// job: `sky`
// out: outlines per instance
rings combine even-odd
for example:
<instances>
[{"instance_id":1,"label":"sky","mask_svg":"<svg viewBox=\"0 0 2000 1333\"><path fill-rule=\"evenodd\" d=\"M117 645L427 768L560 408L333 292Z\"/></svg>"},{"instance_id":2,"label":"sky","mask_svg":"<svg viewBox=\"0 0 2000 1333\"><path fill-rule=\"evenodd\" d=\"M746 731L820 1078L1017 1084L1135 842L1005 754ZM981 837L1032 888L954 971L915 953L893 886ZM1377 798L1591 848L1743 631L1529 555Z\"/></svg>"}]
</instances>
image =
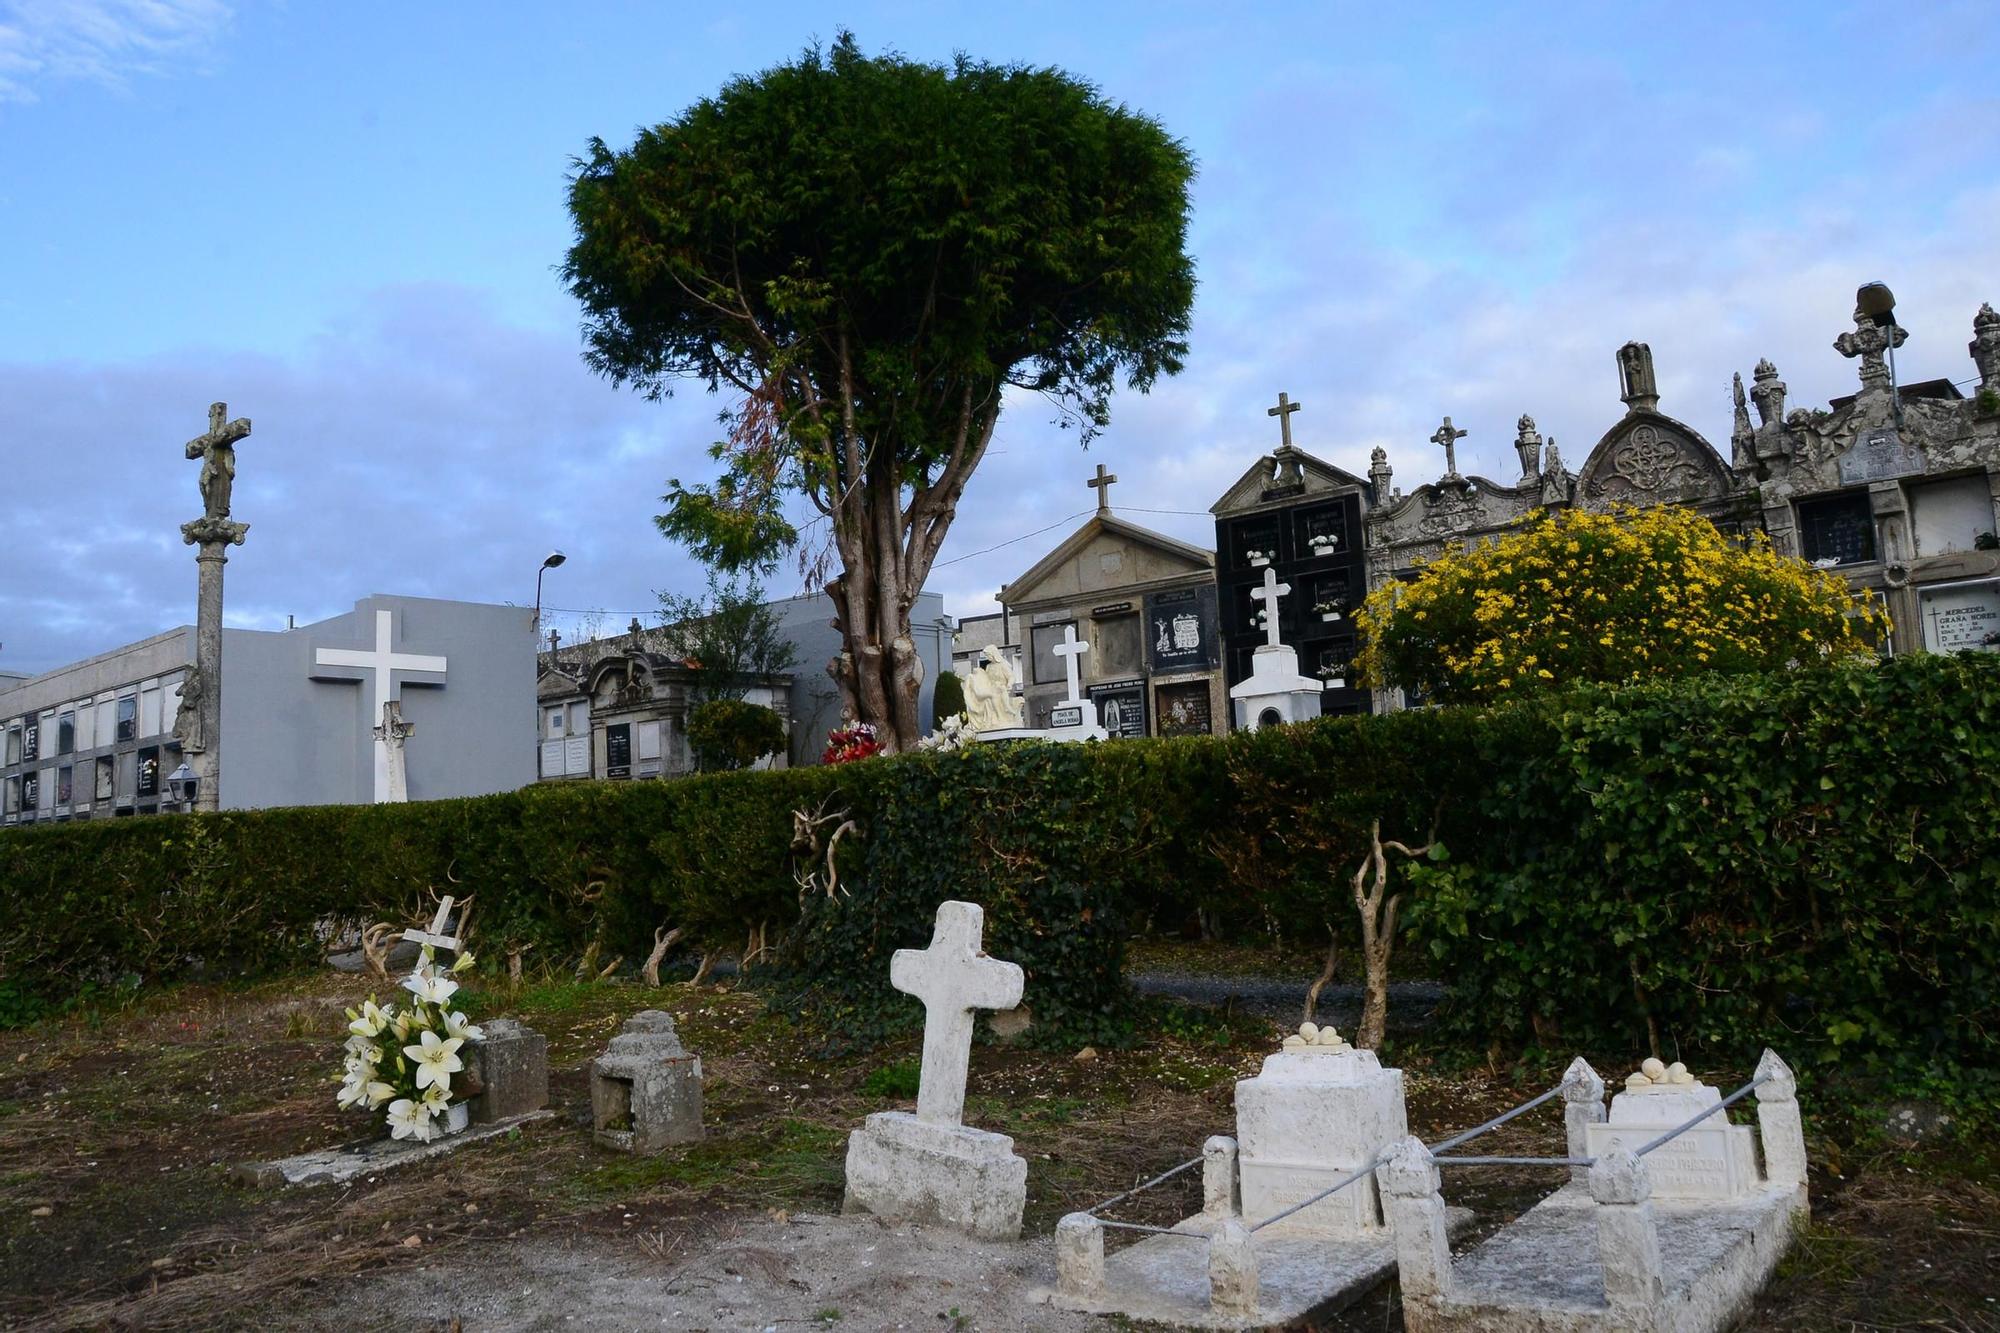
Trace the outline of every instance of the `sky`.
<instances>
[{"instance_id":1,"label":"sky","mask_svg":"<svg viewBox=\"0 0 2000 1333\"><path fill-rule=\"evenodd\" d=\"M1854 366L1832 351L1862 281L1889 281L1911 339L1898 358L1903 381L1974 376L1965 348L1979 302L2000 300L2000 34L1985 3L1684 5L1018 3L334 5L213 0L0 0L0 623L0 671L36 673L193 620L197 571L178 525L200 513L196 466L181 454L216 399L255 423L239 454L233 516L252 531L229 556L226 624L272 629L338 614L373 592L531 604L543 555L566 552L543 586L549 621L570 639L656 612L658 592L697 592L703 571L653 527L667 477L702 478L720 403L694 383L660 404L611 386L582 364L579 311L556 274L572 235L563 195L573 158L597 135L618 147L720 87L851 28L865 50L1060 66L1164 124L1198 159L1190 237L1200 284L1184 373L1114 400L1112 426L1084 453L1037 399L1010 401L929 583L953 615L975 614L1089 515L1095 464L1111 467L1120 514L1184 540L1213 544L1209 505L1278 438L1265 408L1289 392L1299 447L1358 473L1382 445L1406 490L1444 470L1429 435L1451 414L1462 469L1512 482L1515 418L1530 412L1574 468L1621 413L1613 351L1630 338L1653 347L1665 410L1728 451L1731 374L1770 356L1802 406L1854 391ZM772 596L800 590L790 565L766 582Z\"/></svg>"}]
</instances>

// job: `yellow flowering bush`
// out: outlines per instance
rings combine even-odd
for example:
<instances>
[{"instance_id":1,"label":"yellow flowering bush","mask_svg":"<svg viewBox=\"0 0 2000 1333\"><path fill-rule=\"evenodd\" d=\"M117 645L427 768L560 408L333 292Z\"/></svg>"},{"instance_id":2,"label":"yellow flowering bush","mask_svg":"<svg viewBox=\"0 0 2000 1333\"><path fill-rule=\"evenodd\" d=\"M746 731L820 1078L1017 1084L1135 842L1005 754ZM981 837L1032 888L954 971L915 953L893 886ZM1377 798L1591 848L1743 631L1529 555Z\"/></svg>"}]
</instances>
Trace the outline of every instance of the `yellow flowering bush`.
<instances>
[{"instance_id":1,"label":"yellow flowering bush","mask_svg":"<svg viewBox=\"0 0 2000 1333\"><path fill-rule=\"evenodd\" d=\"M1568 510L1530 515L1514 530L1487 544L1449 549L1411 582L1385 585L1371 593L1356 617L1364 642L1356 664L1371 685L1399 685L1435 702L1488 701L1581 682L1614 683L1715 672L1762 671L1873 652L1888 630L1887 616L1853 594L1839 575L1773 551L1761 532L1744 542L1725 536L1700 514L1678 506L1596 513Z\"/></svg>"}]
</instances>

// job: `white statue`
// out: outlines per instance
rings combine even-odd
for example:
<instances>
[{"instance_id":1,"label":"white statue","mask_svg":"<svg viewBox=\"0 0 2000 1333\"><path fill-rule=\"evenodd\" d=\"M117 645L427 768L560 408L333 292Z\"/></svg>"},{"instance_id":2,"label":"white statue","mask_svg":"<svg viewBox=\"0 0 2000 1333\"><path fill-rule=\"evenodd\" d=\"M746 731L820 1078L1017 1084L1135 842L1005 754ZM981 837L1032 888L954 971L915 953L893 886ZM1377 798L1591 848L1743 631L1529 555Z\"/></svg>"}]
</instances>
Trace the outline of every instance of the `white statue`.
<instances>
[{"instance_id":1,"label":"white statue","mask_svg":"<svg viewBox=\"0 0 2000 1333\"><path fill-rule=\"evenodd\" d=\"M1007 658L998 646L989 645L982 650L981 664L969 673L965 686L967 720L973 731L980 732L1019 727L1023 725L1021 703L1014 695L1015 677Z\"/></svg>"}]
</instances>

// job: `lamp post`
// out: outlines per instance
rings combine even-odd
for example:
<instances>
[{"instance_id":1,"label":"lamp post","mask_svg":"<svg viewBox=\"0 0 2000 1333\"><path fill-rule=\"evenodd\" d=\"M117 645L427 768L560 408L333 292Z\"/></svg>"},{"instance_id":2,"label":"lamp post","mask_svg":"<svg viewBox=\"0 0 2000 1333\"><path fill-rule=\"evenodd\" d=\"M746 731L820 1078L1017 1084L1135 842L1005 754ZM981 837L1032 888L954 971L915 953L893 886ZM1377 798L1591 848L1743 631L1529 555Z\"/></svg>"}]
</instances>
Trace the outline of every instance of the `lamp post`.
<instances>
[{"instance_id":1,"label":"lamp post","mask_svg":"<svg viewBox=\"0 0 2000 1333\"><path fill-rule=\"evenodd\" d=\"M543 560L537 574L537 583L534 625L538 638L539 631L542 587L542 577L547 570L561 566L567 558L560 550L552 552Z\"/></svg>"},{"instance_id":2,"label":"lamp post","mask_svg":"<svg viewBox=\"0 0 2000 1333\"><path fill-rule=\"evenodd\" d=\"M168 793L184 813L190 810L199 789L199 779L184 758L167 779Z\"/></svg>"}]
</instances>

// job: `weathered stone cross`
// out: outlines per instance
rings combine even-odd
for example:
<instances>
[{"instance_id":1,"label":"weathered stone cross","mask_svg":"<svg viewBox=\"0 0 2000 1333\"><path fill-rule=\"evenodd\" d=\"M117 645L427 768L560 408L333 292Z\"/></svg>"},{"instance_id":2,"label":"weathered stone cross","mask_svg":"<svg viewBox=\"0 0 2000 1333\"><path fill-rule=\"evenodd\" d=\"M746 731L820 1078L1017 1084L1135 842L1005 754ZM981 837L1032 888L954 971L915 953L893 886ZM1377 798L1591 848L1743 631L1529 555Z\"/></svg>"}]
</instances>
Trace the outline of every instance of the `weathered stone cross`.
<instances>
[{"instance_id":1,"label":"weathered stone cross","mask_svg":"<svg viewBox=\"0 0 2000 1333\"><path fill-rule=\"evenodd\" d=\"M1110 484L1115 483L1119 478L1114 474L1109 474L1106 466L1100 463L1096 467L1096 476L1092 479L1087 480L1086 485L1098 492L1098 510L1100 514L1109 512L1110 508L1108 497Z\"/></svg>"},{"instance_id":2,"label":"weathered stone cross","mask_svg":"<svg viewBox=\"0 0 2000 1333\"><path fill-rule=\"evenodd\" d=\"M1267 646L1280 646L1278 607L1279 598L1290 593L1292 589L1288 583L1279 583L1274 569L1267 565L1263 568L1263 586L1251 589L1250 598L1264 602L1265 627L1267 634Z\"/></svg>"},{"instance_id":3,"label":"weathered stone cross","mask_svg":"<svg viewBox=\"0 0 2000 1333\"><path fill-rule=\"evenodd\" d=\"M1064 658L1067 682L1067 693L1064 704L1075 704L1083 702L1080 693L1080 667L1079 656L1090 651L1090 644L1077 640L1074 622L1065 625L1065 638L1063 643L1054 647L1053 653Z\"/></svg>"},{"instance_id":4,"label":"weathered stone cross","mask_svg":"<svg viewBox=\"0 0 2000 1333\"><path fill-rule=\"evenodd\" d=\"M234 445L251 434L252 424L246 417L227 422L226 403L216 402L209 408L209 429L205 434L186 442L185 457L204 461L198 485L205 505L205 518L211 522L229 519L235 466Z\"/></svg>"},{"instance_id":5,"label":"weathered stone cross","mask_svg":"<svg viewBox=\"0 0 2000 1333\"><path fill-rule=\"evenodd\" d=\"M1289 450L1292 446L1290 415L1301 409L1302 404L1289 401L1287 393L1281 392L1277 406L1267 409L1267 415L1277 417L1280 421L1282 437L1282 448Z\"/></svg>"},{"instance_id":6,"label":"weathered stone cross","mask_svg":"<svg viewBox=\"0 0 2000 1333\"><path fill-rule=\"evenodd\" d=\"M413 928L404 931L401 938L419 945L445 949L455 952L460 948L460 939L443 933L455 899L448 894L440 900L438 908L428 930Z\"/></svg>"},{"instance_id":7,"label":"weathered stone cross","mask_svg":"<svg viewBox=\"0 0 2000 1333\"><path fill-rule=\"evenodd\" d=\"M917 1111L919 1120L941 1125L961 1124L975 1009L1004 1010L1017 1007L1023 994L1024 972L1018 965L988 958L982 948L983 909L975 904L946 900L937 910L931 944L926 950L900 949L891 958L891 981L894 988L917 997L926 1007L926 1020Z\"/></svg>"},{"instance_id":8,"label":"weathered stone cross","mask_svg":"<svg viewBox=\"0 0 2000 1333\"><path fill-rule=\"evenodd\" d=\"M1447 456L1447 476L1455 478L1458 474L1455 459L1455 441L1467 435L1469 431L1454 428L1450 416L1444 416L1441 428L1431 437L1431 442L1441 445L1445 449Z\"/></svg>"}]
</instances>

